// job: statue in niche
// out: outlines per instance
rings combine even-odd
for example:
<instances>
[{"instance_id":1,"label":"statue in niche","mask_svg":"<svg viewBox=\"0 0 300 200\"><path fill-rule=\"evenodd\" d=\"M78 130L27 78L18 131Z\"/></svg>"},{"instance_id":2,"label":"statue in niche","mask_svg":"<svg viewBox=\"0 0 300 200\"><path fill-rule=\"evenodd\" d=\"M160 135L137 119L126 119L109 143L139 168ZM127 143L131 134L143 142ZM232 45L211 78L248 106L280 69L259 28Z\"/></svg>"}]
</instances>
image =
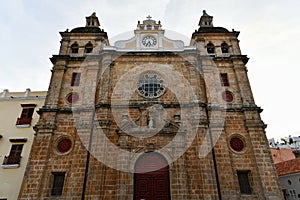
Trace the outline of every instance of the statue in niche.
<instances>
[{"instance_id":1,"label":"statue in niche","mask_svg":"<svg viewBox=\"0 0 300 200\"><path fill-rule=\"evenodd\" d=\"M161 106L163 105L156 104L147 109L147 127L150 128L155 128L162 129L164 126L167 120L167 111Z\"/></svg>"},{"instance_id":2,"label":"statue in niche","mask_svg":"<svg viewBox=\"0 0 300 200\"><path fill-rule=\"evenodd\" d=\"M154 122L152 117L150 116L149 115L148 124L148 128L154 128Z\"/></svg>"}]
</instances>

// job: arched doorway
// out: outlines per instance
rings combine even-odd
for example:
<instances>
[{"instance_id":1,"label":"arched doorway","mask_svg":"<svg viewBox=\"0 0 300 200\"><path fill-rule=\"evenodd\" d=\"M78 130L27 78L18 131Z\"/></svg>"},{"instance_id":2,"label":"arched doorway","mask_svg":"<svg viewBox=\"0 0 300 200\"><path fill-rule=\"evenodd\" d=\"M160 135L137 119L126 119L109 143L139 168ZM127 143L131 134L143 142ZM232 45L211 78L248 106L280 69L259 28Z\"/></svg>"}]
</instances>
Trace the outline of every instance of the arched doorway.
<instances>
[{"instance_id":1,"label":"arched doorway","mask_svg":"<svg viewBox=\"0 0 300 200\"><path fill-rule=\"evenodd\" d=\"M134 185L134 200L170 200L170 186L169 171L169 167L167 162L165 158L161 155L157 153L152 152L150 153L145 153L137 160L135 164Z\"/></svg>"}]
</instances>

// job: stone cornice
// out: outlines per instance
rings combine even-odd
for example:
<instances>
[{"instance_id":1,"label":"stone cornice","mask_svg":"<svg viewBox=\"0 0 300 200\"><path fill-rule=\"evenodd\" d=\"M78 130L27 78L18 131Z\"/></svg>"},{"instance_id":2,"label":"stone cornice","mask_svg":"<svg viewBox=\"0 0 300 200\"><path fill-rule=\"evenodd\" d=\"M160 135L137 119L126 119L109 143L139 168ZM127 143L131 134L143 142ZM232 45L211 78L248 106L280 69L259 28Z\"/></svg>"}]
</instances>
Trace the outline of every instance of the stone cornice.
<instances>
[{"instance_id":1,"label":"stone cornice","mask_svg":"<svg viewBox=\"0 0 300 200\"><path fill-rule=\"evenodd\" d=\"M107 33L108 32L106 32L102 29L101 28L101 32L83 32L85 33L79 32L68 32L70 31L59 32L63 39L64 38L68 38L72 35L73 36L82 36L84 34L86 36L91 36L100 37L100 36L104 38L105 39L107 39L108 38Z\"/></svg>"},{"instance_id":2,"label":"stone cornice","mask_svg":"<svg viewBox=\"0 0 300 200\"><path fill-rule=\"evenodd\" d=\"M142 106L146 106L144 107L150 106L156 104L162 105L165 108L170 108L189 107L196 107L194 106L206 107L206 103L202 102L183 103L174 102L166 103L158 101L141 101L137 102L132 102L129 104L118 104L112 105L109 103L102 103L104 102L98 103L96 104L96 108L102 108L100 107L110 108L112 107L117 108L127 108L125 107L134 108L138 108Z\"/></svg>"},{"instance_id":3,"label":"stone cornice","mask_svg":"<svg viewBox=\"0 0 300 200\"><path fill-rule=\"evenodd\" d=\"M242 111L258 111L260 113L264 110L262 108L255 105L251 106L244 106L242 107Z\"/></svg>"},{"instance_id":4,"label":"stone cornice","mask_svg":"<svg viewBox=\"0 0 300 200\"><path fill-rule=\"evenodd\" d=\"M249 59L247 56L248 55L231 55L231 57L230 55L231 59L237 59L242 60L242 62L246 65L248 63Z\"/></svg>"},{"instance_id":5,"label":"stone cornice","mask_svg":"<svg viewBox=\"0 0 300 200\"><path fill-rule=\"evenodd\" d=\"M235 59L239 59L240 60L246 65L249 59L247 56L248 55L234 55L230 54L230 55L225 54L227 55L219 54L202 54L204 55L199 54L199 58L202 59L212 59L214 61L231 61Z\"/></svg>"},{"instance_id":6,"label":"stone cornice","mask_svg":"<svg viewBox=\"0 0 300 200\"><path fill-rule=\"evenodd\" d=\"M68 108L61 108L63 109L55 108L43 108L45 107L41 108L37 111L39 115L40 114L47 112L51 112L64 113L72 113L72 109Z\"/></svg>"},{"instance_id":7,"label":"stone cornice","mask_svg":"<svg viewBox=\"0 0 300 200\"><path fill-rule=\"evenodd\" d=\"M50 59L52 63L53 64L55 65L57 61L61 60L68 61L83 61L87 59L99 59L100 55L98 54L92 54L78 55L73 54L71 55L53 55Z\"/></svg>"},{"instance_id":8,"label":"stone cornice","mask_svg":"<svg viewBox=\"0 0 300 200\"><path fill-rule=\"evenodd\" d=\"M34 131L41 133L49 133L53 134L56 129L57 128L55 124L50 124L52 123L43 124L39 123L37 124L33 127Z\"/></svg>"},{"instance_id":9,"label":"stone cornice","mask_svg":"<svg viewBox=\"0 0 300 200\"><path fill-rule=\"evenodd\" d=\"M239 31L225 32L199 32L199 30L195 30L195 32L193 32L192 37L192 39L195 39L197 37L202 37L202 38L207 36L211 37L212 36L225 36L223 35L235 37L237 38L238 37L240 33Z\"/></svg>"},{"instance_id":10,"label":"stone cornice","mask_svg":"<svg viewBox=\"0 0 300 200\"><path fill-rule=\"evenodd\" d=\"M21 97L15 97L11 96L13 97L2 97L0 98L0 102L3 101L13 101L28 100L43 100L47 97L45 96L37 96Z\"/></svg>"},{"instance_id":11,"label":"stone cornice","mask_svg":"<svg viewBox=\"0 0 300 200\"><path fill-rule=\"evenodd\" d=\"M41 108L37 111L39 115L40 114L46 112L70 113L74 113L87 112L93 111L98 108L112 108L110 107L119 108L127 108L125 107L134 108L139 108L142 106L146 107L155 104L159 104L163 106L165 108L169 108L190 107L196 107L194 106L206 107L210 111L220 111L233 112L256 111L260 113L264 110L255 105L247 106L240 106L228 105L228 107L212 105L207 105L207 104L203 102L193 103L188 103L184 104L180 103L166 103L154 101L153 102L149 102L145 101L146 102L137 102L128 104L124 104L112 105L108 103L99 103L94 107L89 106L91 107L65 108L44 108L46 107Z\"/></svg>"},{"instance_id":12,"label":"stone cornice","mask_svg":"<svg viewBox=\"0 0 300 200\"><path fill-rule=\"evenodd\" d=\"M213 106L209 105L208 108L209 111L215 110L216 111L222 111L231 112L235 112L239 111L237 112L252 111L256 111L260 113L264 110L259 107L255 105L247 106L240 106L228 105L228 107L218 106Z\"/></svg>"},{"instance_id":13,"label":"stone cornice","mask_svg":"<svg viewBox=\"0 0 300 200\"><path fill-rule=\"evenodd\" d=\"M245 124L249 131L250 129L252 130L256 130L254 129L260 128L264 129L268 126L262 121L247 121L247 119Z\"/></svg>"}]
</instances>

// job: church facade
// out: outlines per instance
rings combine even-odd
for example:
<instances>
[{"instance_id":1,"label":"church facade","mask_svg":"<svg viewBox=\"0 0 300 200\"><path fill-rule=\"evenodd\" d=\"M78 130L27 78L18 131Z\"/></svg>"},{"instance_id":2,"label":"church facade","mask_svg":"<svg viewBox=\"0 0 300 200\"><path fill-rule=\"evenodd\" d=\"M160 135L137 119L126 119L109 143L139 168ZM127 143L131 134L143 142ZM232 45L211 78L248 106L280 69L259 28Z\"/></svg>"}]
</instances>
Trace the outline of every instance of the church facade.
<instances>
[{"instance_id":1,"label":"church facade","mask_svg":"<svg viewBox=\"0 0 300 200\"><path fill-rule=\"evenodd\" d=\"M40 118L35 128L36 133L20 194L18 199L39 199L146 200L231 199L283 199L265 133L265 125L260 117L261 108L255 104L247 74L247 56L241 54L238 37L239 32L213 26L213 17L203 11L198 28L192 35L189 46L185 46L182 41L167 38L161 24L150 17L138 23L132 38L117 41L111 46L107 34L102 28L95 13L86 18L86 26L75 28L70 31L60 32L62 38L59 54L50 58L53 64L52 75L44 106L39 110Z\"/></svg>"}]
</instances>

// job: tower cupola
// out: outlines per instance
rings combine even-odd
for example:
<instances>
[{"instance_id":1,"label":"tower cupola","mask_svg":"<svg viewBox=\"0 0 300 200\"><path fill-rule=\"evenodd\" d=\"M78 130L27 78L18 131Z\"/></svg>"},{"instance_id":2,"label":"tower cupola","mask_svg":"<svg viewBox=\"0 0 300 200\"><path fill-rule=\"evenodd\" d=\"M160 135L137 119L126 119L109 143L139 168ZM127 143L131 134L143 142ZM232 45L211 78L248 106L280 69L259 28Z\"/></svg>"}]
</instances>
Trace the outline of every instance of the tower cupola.
<instances>
[{"instance_id":1,"label":"tower cupola","mask_svg":"<svg viewBox=\"0 0 300 200\"><path fill-rule=\"evenodd\" d=\"M96 15L95 11L91 16L86 17L86 27L99 27L100 25L98 18Z\"/></svg>"},{"instance_id":2,"label":"tower cupola","mask_svg":"<svg viewBox=\"0 0 300 200\"><path fill-rule=\"evenodd\" d=\"M200 27L213 27L213 16L208 15L206 12L206 10L203 10L203 14L200 19L199 24Z\"/></svg>"}]
</instances>

